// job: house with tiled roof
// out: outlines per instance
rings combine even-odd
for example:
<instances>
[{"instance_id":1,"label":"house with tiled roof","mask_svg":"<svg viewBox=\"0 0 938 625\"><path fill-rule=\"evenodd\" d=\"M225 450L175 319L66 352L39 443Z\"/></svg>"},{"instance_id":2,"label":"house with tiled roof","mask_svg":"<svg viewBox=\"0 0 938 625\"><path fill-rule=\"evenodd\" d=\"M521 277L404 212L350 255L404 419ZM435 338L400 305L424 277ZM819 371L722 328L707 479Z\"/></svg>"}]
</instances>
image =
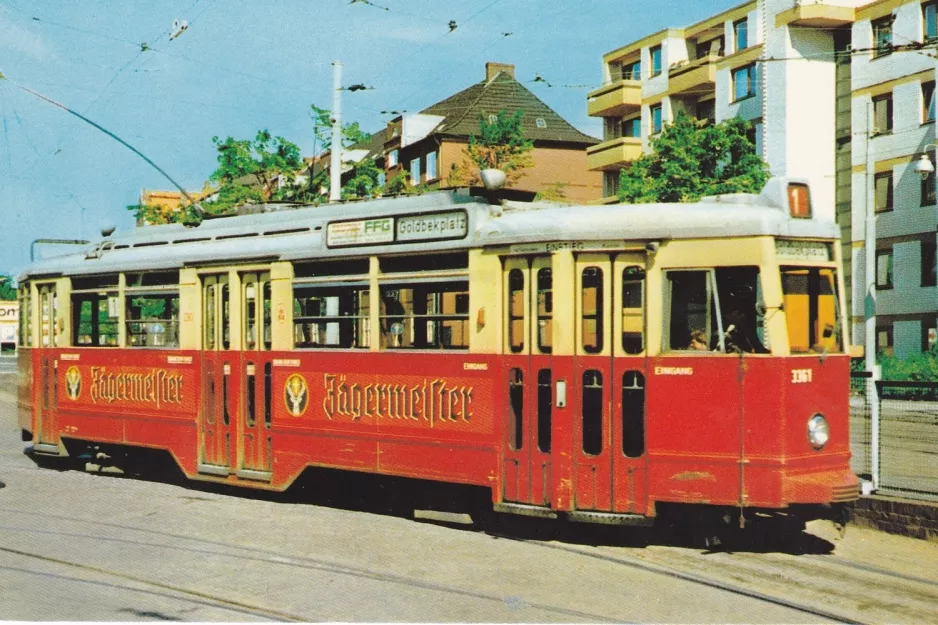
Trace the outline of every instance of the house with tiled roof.
<instances>
[{"instance_id":1,"label":"house with tiled roof","mask_svg":"<svg viewBox=\"0 0 938 625\"><path fill-rule=\"evenodd\" d=\"M411 184L425 184L431 187L443 187L466 183L454 175L468 159L466 150L470 135L478 135L480 118L493 120L501 110L509 114L523 110L522 125L525 137L533 141L532 163L510 187L517 191L552 194L559 190L567 201L582 204L602 197L602 173L588 170L585 149L598 143L598 139L580 132L514 78L514 64L486 63L485 80L428 107L418 113L401 115L391 120L385 130L383 150L384 166L388 180L403 173L407 173Z\"/></svg>"}]
</instances>

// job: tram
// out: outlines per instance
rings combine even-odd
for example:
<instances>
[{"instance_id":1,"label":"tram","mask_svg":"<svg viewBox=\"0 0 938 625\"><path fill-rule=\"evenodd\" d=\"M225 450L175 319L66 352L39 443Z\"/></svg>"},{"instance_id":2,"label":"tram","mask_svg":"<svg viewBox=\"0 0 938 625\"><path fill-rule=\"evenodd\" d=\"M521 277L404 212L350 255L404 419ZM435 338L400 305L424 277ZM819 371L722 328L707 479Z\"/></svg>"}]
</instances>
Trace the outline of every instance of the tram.
<instances>
[{"instance_id":1,"label":"tram","mask_svg":"<svg viewBox=\"0 0 938 625\"><path fill-rule=\"evenodd\" d=\"M170 455L187 478L281 492L310 466L483 487L497 512L607 524L651 525L663 510L702 510L734 520L777 515L800 519L837 518L857 496L858 481L849 466L848 391L850 349L837 225L816 216L806 181L773 177L761 194L722 195L684 204L562 206L548 203L494 202L458 190L317 207L294 206L205 221L197 227L164 224L111 235L74 253L37 261L20 276L19 422L35 454L83 459L90 451L116 456L156 450Z\"/></svg>"}]
</instances>

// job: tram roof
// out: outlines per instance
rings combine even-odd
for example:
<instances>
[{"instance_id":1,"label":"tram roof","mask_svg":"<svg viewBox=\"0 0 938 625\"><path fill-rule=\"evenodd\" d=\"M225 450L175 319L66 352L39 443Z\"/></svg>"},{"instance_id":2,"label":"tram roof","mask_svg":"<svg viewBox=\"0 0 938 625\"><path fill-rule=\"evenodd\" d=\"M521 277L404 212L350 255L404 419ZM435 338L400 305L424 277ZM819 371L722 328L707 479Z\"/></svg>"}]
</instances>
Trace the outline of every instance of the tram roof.
<instances>
[{"instance_id":1,"label":"tram roof","mask_svg":"<svg viewBox=\"0 0 938 625\"><path fill-rule=\"evenodd\" d=\"M773 179L761 195L739 194L710 197L694 203L626 204L574 206L540 202L491 205L481 198L448 191L354 203L278 208L268 205L255 214L206 220L196 228L176 224L140 227L114 235L74 252L35 261L18 279L63 275L86 275L131 271L148 271L287 260L292 261L393 254L407 254L554 241L611 241L635 242L763 236L834 239L840 235L835 223L821 219L791 219L784 204L784 179ZM327 245L326 233L330 223L404 217L451 215L458 213L466 215L466 235L452 240L402 241L364 245Z\"/></svg>"}]
</instances>

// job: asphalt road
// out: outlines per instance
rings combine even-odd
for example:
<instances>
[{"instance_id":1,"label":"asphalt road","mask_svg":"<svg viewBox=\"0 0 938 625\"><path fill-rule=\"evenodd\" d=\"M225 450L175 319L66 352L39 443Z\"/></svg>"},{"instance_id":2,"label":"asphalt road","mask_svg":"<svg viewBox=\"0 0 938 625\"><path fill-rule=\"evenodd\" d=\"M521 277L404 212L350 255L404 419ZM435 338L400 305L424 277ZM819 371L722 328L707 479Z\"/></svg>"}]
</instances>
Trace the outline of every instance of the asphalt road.
<instances>
[{"instance_id":1,"label":"asphalt road","mask_svg":"<svg viewBox=\"0 0 938 625\"><path fill-rule=\"evenodd\" d=\"M13 376L0 374L0 478L7 486L0 490L0 620L109 620L436 622L768 622L772 623L881 622L919 623L933 621L938 598L938 545L852 527L842 540L828 523L813 523L808 532L782 542L772 537L738 545L730 551L703 551L665 533L509 519L487 529L440 520L414 520L369 503L383 496L366 481L345 482L339 497L324 497L319 483L307 480L304 490L267 496L193 484L182 480L152 481L86 471L44 469L24 453L15 426Z\"/></svg>"}]
</instances>

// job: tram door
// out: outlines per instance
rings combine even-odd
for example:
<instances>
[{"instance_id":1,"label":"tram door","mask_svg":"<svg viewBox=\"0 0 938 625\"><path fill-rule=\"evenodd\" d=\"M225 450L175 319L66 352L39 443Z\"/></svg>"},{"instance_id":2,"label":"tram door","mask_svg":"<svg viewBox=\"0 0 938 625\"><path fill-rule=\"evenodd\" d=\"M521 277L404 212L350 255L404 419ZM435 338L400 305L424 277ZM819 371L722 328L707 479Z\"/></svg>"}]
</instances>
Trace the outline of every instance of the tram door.
<instances>
[{"instance_id":1,"label":"tram door","mask_svg":"<svg viewBox=\"0 0 938 625\"><path fill-rule=\"evenodd\" d=\"M231 337L230 326L231 300L228 274L202 276L202 403L199 422L200 455L198 469L200 473L223 476L227 476L231 465L232 447L232 367L235 354L231 350Z\"/></svg>"},{"instance_id":2,"label":"tram door","mask_svg":"<svg viewBox=\"0 0 938 625\"><path fill-rule=\"evenodd\" d=\"M58 365L57 356L50 353L49 348L57 346L57 312L58 303L55 284L43 284L38 287L39 301L39 345L38 382L36 391L39 396L34 403L36 414L35 442L40 445L58 445L56 417L58 374Z\"/></svg>"},{"instance_id":3,"label":"tram door","mask_svg":"<svg viewBox=\"0 0 938 625\"><path fill-rule=\"evenodd\" d=\"M504 325L504 369L502 378L507 385L506 421L502 475L503 499L508 502L548 507L552 498L552 444L551 437L553 400L552 393L553 379L551 361L553 324L552 273L550 256L528 258L510 258L505 260L503 269Z\"/></svg>"},{"instance_id":4,"label":"tram door","mask_svg":"<svg viewBox=\"0 0 938 625\"><path fill-rule=\"evenodd\" d=\"M574 381L578 403L573 409L575 509L638 514L645 514L646 491L644 426L645 422L645 259L643 254L580 254L575 261L575 332Z\"/></svg>"},{"instance_id":5,"label":"tram door","mask_svg":"<svg viewBox=\"0 0 938 625\"><path fill-rule=\"evenodd\" d=\"M272 448L271 428L272 418L271 359L267 356L271 346L271 289L269 272L257 273L240 274L240 328L242 349L239 353L238 372L238 458L236 473L239 478L265 481L269 481L271 476Z\"/></svg>"}]
</instances>

